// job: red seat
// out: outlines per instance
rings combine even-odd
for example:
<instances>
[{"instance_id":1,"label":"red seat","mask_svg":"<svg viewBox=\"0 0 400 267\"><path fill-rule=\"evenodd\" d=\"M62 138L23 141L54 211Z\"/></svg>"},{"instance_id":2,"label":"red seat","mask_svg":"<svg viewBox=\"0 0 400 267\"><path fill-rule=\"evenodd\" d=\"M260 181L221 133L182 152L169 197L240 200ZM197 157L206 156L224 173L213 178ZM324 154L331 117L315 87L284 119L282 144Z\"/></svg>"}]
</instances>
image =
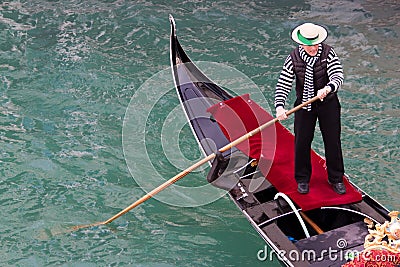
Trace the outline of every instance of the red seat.
<instances>
[{"instance_id":1,"label":"red seat","mask_svg":"<svg viewBox=\"0 0 400 267\"><path fill-rule=\"evenodd\" d=\"M297 184L294 177L294 135L285 128L282 124L278 122L259 133L251 137L237 146L241 151L251 157L259 160L259 168L269 181L275 186L277 190L289 196L301 209L305 211L327 206L334 206L362 201L362 197L359 191L350 184L348 180L344 176L344 182L347 190L346 194L340 195L333 191L332 187L328 183L328 179L325 160L313 150L311 151L312 173L310 184L310 193L302 195L297 192ZM207 109L216 119L227 138L232 141L265 123L273 119L273 117L245 94L217 104Z\"/></svg>"}]
</instances>

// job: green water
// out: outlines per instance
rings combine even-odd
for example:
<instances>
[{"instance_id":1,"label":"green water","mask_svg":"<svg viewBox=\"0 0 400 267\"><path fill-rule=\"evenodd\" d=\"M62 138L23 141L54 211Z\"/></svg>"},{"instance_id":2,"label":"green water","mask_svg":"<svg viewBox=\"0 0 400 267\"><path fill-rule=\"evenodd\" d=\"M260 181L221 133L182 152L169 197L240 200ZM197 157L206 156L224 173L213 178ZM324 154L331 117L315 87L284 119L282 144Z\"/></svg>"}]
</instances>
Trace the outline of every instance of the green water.
<instances>
[{"instance_id":1,"label":"green water","mask_svg":"<svg viewBox=\"0 0 400 267\"><path fill-rule=\"evenodd\" d=\"M340 93L343 112L342 119L343 129L342 138L346 170L353 181L390 209L400 209L399 154L400 141L399 136L400 81L398 65L400 58L400 4L395 1L317 1L140 1L1 1L0 8L0 181L1 266L279 266L278 261L262 262L257 259L257 253L265 244L226 195L206 205L192 207L172 206L156 200L148 201L109 225L67 233L68 227L107 219L139 198L144 192L132 176L125 160L122 135L125 113L131 99L147 80L169 67L169 13L175 16L181 43L193 60L224 63L248 76L260 89L271 106L273 102L273 91L283 60L295 45L289 40L289 31L300 22L311 21L325 25L330 31L328 43L334 46L342 61L346 80ZM151 116L144 118L137 114L139 130L146 133L133 140L145 143L146 154L137 153L133 166L142 179L153 176L154 169L168 179L185 167L173 165L162 151L160 134L168 114L178 103L171 90L154 105L145 101L138 103L138 111L151 108ZM170 140L179 139L179 158L197 159L201 156L187 126L176 136L166 136ZM186 185L204 183L205 169L186 177L178 183ZM318 133L313 145L318 152L323 153L321 138ZM183 202L190 201L190 196L174 193ZM289 120L284 123L291 130L293 121ZM149 169L148 158L155 164ZM160 83L160 91L167 85Z\"/></svg>"}]
</instances>

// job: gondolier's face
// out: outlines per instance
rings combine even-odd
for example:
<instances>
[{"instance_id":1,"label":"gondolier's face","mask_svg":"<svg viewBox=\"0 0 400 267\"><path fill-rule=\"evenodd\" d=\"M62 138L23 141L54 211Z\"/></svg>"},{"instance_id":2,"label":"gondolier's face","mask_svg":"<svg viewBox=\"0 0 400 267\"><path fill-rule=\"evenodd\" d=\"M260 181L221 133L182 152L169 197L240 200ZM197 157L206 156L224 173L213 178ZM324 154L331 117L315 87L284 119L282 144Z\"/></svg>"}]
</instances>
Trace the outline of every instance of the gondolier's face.
<instances>
[{"instance_id":1,"label":"gondolier's face","mask_svg":"<svg viewBox=\"0 0 400 267\"><path fill-rule=\"evenodd\" d=\"M303 49L305 50L308 55L313 56L317 55L319 44L315 44L317 45L302 45Z\"/></svg>"}]
</instances>

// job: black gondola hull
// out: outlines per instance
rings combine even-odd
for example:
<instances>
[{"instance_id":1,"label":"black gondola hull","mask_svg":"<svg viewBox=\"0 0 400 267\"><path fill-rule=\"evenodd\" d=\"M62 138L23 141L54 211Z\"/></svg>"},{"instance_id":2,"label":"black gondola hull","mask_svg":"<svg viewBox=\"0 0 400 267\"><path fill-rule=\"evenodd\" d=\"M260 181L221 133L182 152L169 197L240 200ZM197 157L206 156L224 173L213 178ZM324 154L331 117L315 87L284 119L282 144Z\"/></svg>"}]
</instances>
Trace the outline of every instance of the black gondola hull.
<instances>
[{"instance_id":1,"label":"black gondola hull","mask_svg":"<svg viewBox=\"0 0 400 267\"><path fill-rule=\"evenodd\" d=\"M325 207L307 212L307 216L325 231L321 234L317 233L310 225L306 225L309 231L309 238L305 235L304 230L299 221L299 209L292 210L286 202L275 198L279 192L266 180L254 191L248 191L251 178L256 179L251 173L255 168L247 168L242 175L247 175L246 179L239 180L246 192L228 191L229 196L247 219L278 257L281 262L287 266L340 266L346 262L345 256L348 251L361 250L365 237L369 232L363 221L365 217L381 223L389 219L387 209L359 188L353 184L362 194L363 200L357 203L332 207ZM170 50L171 67L177 93L183 109L198 144L205 156L214 153L220 148L229 143L218 124L207 111L208 108L219 102L227 100L233 97L203 74L185 53L177 38L174 19L170 16L171 26ZM224 157L229 158L244 155L239 149L234 148L224 153ZM339 241L346 241L346 246L339 247ZM323 251L337 250L329 254Z\"/></svg>"}]
</instances>

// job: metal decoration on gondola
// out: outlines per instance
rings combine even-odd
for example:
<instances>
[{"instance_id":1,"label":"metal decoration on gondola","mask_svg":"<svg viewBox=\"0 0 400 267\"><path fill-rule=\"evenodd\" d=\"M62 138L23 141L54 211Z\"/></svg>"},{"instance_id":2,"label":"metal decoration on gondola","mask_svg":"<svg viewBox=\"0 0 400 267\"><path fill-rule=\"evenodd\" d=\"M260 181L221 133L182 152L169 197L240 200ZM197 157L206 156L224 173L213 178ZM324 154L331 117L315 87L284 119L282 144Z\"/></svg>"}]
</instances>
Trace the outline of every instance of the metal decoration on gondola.
<instances>
[{"instance_id":1,"label":"metal decoration on gondola","mask_svg":"<svg viewBox=\"0 0 400 267\"><path fill-rule=\"evenodd\" d=\"M374 225L372 221L366 220L369 230L369 234L366 236L364 245L365 251L374 249L387 250L393 253L400 253L400 221L399 217L400 211L393 211L389 213L391 220L386 221L382 224L376 224Z\"/></svg>"}]
</instances>

